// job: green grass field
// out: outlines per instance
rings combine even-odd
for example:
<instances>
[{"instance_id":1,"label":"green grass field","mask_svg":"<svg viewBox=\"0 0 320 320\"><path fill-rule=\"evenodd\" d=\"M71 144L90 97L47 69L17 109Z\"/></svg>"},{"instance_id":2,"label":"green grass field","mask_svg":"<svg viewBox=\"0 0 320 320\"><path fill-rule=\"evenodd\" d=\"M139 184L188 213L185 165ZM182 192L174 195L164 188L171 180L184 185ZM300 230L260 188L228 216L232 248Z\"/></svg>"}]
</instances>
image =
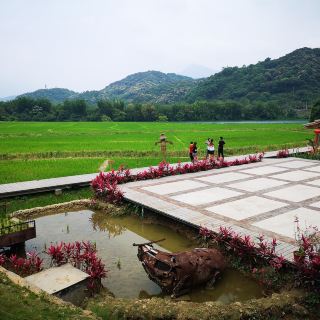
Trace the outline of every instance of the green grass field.
<instances>
[{"instance_id":1,"label":"green grass field","mask_svg":"<svg viewBox=\"0 0 320 320\"><path fill-rule=\"evenodd\" d=\"M0 122L0 183L4 183L87 173L97 172L101 164L107 159L115 160L113 165L116 169L121 163L129 168L158 164L162 159L159 149L154 143L158 139L160 133L164 132L173 144L168 146L168 162L186 161L188 157L188 146L191 141L198 141L200 156L204 154L205 148L204 142L208 137L212 137L216 143L221 135L226 141L226 155L242 154L270 150L280 149L285 147L302 146L306 145L306 138L312 137L312 132L303 128L302 124L272 124L232 123L220 124L198 123L150 123L80 122L51 123L37 122Z\"/></svg>"}]
</instances>

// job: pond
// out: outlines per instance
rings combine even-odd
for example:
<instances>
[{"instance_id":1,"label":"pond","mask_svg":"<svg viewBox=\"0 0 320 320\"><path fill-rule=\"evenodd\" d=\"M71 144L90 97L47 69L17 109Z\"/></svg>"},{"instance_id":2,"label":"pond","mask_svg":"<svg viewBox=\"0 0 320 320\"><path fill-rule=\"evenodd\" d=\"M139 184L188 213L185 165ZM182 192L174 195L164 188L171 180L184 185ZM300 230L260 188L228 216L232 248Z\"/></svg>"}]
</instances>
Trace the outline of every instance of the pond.
<instances>
[{"instance_id":1,"label":"pond","mask_svg":"<svg viewBox=\"0 0 320 320\"><path fill-rule=\"evenodd\" d=\"M137 247L133 247L132 243L140 243L165 238L166 240L154 246L164 251L175 252L191 249L198 246L197 242L162 223L155 223L149 219L143 219L136 215L128 215L119 217L109 216L102 212L94 212L87 209L82 211L63 213L36 218L37 237L26 242L26 251L36 250L48 261L47 255L43 252L51 243L89 240L96 243L98 254L106 265L108 272L107 278L103 280L103 285L117 297L126 298L148 298L154 296L162 296L160 287L149 279L137 257ZM219 301L226 304L236 301L243 301L253 298L261 298L263 289L254 281L235 270L227 269L223 274L222 279L218 281L213 289L199 288L194 289L189 295L191 301L199 302L208 301Z\"/></svg>"}]
</instances>

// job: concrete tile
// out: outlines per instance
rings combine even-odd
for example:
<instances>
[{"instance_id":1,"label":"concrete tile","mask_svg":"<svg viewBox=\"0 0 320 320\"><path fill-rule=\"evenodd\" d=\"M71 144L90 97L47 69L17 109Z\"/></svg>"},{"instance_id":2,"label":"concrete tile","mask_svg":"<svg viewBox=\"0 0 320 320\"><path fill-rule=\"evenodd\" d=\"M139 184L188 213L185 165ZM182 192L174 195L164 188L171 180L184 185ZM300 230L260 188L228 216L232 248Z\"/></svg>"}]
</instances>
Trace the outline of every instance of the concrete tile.
<instances>
[{"instance_id":1,"label":"concrete tile","mask_svg":"<svg viewBox=\"0 0 320 320\"><path fill-rule=\"evenodd\" d=\"M61 266L49 268L25 278L25 280L31 284L36 286L50 294L52 294L60 291L78 283L88 278L89 275L78 269L74 267L70 264L65 264Z\"/></svg>"},{"instance_id":2,"label":"concrete tile","mask_svg":"<svg viewBox=\"0 0 320 320\"><path fill-rule=\"evenodd\" d=\"M263 167L259 167L245 170L240 171L243 173L245 173L257 175L263 175L275 173L281 172L287 170L287 169L277 167L273 166L261 166Z\"/></svg>"},{"instance_id":3,"label":"concrete tile","mask_svg":"<svg viewBox=\"0 0 320 320\"><path fill-rule=\"evenodd\" d=\"M277 209L287 206L288 204L277 201L271 200L256 196L253 196L226 203L219 205L206 208L206 210L237 220L241 220L263 213Z\"/></svg>"},{"instance_id":4,"label":"concrete tile","mask_svg":"<svg viewBox=\"0 0 320 320\"><path fill-rule=\"evenodd\" d=\"M308 184L320 187L320 179L318 179L311 181L307 182L307 184Z\"/></svg>"},{"instance_id":5,"label":"concrete tile","mask_svg":"<svg viewBox=\"0 0 320 320\"><path fill-rule=\"evenodd\" d=\"M320 174L320 166L316 166L312 167L304 169L305 170L316 172L319 172Z\"/></svg>"},{"instance_id":6,"label":"concrete tile","mask_svg":"<svg viewBox=\"0 0 320 320\"><path fill-rule=\"evenodd\" d=\"M319 208L320 210L320 201L316 201L318 202L315 202L311 204L308 205L312 207Z\"/></svg>"},{"instance_id":7,"label":"concrete tile","mask_svg":"<svg viewBox=\"0 0 320 320\"><path fill-rule=\"evenodd\" d=\"M312 187L301 185L296 185L284 188L283 188L279 190L269 192L263 195L273 197L283 200L285 200L294 202L298 202L306 200L315 197L320 196L320 188Z\"/></svg>"},{"instance_id":8,"label":"concrete tile","mask_svg":"<svg viewBox=\"0 0 320 320\"><path fill-rule=\"evenodd\" d=\"M257 222L253 223L253 225L266 230L271 231L278 234L289 237L293 239L295 238L295 226L294 221L297 216L300 222L300 227L309 226L320 226L320 212L313 210L305 208L297 208L299 209L292 210L274 217L270 218Z\"/></svg>"},{"instance_id":9,"label":"concrete tile","mask_svg":"<svg viewBox=\"0 0 320 320\"><path fill-rule=\"evenodd\" d=\"M287 184L287 182L280 181L267 178L256 178L258 179L249 180L241 182L230 184L227 186L230 187L247 191L252 192L258 191L275 187Z\"/></svg>"},{"instance_id":10,"label":"concrete tile","mask_svg":"<svg viewBox=\"0 0 320 320\"><path fill-rule=\"evenodd\" d=\"M293 181L301 181L315 177L319 176L320 174L320 173L308 172L300 170L294 170L296 171L292 171L275 175L271 176L271 178L284 179L282 180Z\"/></svg>"},{"instance_id":11,"label":"concrete tile","mask_svg":"<svg viewBox=\"0 0 320 320\"><path fill-rule=\"evenodd\" d=\"M181 194L183 195L172 196L171 199L192 205L199 205L212 202L221 200L233 197L242 195L243 193L238 192L218 187L213 187L215 188L211 188L199 191L187 193Z\"/></svg>"},{"instance_id":12,"label":"concrete tile","mask_svg":"<svg viewBox=\"0 0 320 320\"><path fill-rule=\"evenodd\" d=\"M183 191L195 189L207 186L207 185L202 183L191 180L184 180L182 181L181 181L166 183L161 184L152 186L144 187L142 189L156 194L163 195Z\"/></svg>"},{"instance_id":13,"label":"concrete tile","mask_svg":"<svg viewBox=\"0 0 320 320\"><path fill-rule=\"evenodd\" d=\"M278 166L287 168L296 169L305 167L315 164L312 162L300 160L292 160L294 161L290 161L279 164L276 165Z\"/></svg>"},{"instance_id":14,"label":"concrete tile","mask_svg":"<svg viewBox=\"0 0 320 320\"><path fill-rule=\"evenodd\" d=\"M197 179L206 182L214 183L218 184L220 183L224 183L237 180L248 178L250 178L250 176L246 174L235 172L229 172L227 173L217 174L199 178Z\"/></svg>"}]
</instances>

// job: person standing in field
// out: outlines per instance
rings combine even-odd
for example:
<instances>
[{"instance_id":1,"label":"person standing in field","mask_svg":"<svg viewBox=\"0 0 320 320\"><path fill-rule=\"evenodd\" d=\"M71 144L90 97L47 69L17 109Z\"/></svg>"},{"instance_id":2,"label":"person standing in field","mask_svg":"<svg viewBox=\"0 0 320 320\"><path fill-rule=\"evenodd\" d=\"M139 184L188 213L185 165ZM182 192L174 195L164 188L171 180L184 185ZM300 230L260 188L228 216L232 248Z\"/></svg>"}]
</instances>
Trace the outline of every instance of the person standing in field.
<instances>
[{"instance_id":1,"label":"person standing in field","mask_svg":"<svg viewBox=\"0 0 320 320\"><path fill-rule=\"evenodd\" d=\"M214 155L215 149L213 141L213 139L211 139L209 145L207 147L207 151L209 158L210 161L213 161L214 159Z\"/></svg>"},{"instance_id":2,"label":"person standing in field","mask_svg":"<svg viewBox=\"0 0 320 320\"><path fill-rule=\"evenodd\" d=\"M197 161L198 159L197 152L198 154L197 142L194 142L193 145L193 149L192 153L193 159L193 163Z\"/></svg>"},{"instance_id":3,"label":"person standing in field","mask_svg":"<svg viewBox=\"0 0 320 320\"><path fill-rule=\"evenodd\" d=\"M209 138L205 141L206 149L206 158L207 160L209 155L208 151L208 147L210 143L210 138Z\"/></svg>"},{"instance_id":4,"label":"person standing in field","mask_svg":"<svg viewBox=\"0 0 320 320\"><path fill-rule=\"evenodd\" d=\"M223 138L224 137L220 137L218 148L218 158L222 157L220 158L224 159L224 148L225 142Z\"/></svg>"},{"instance_id":5,"label":"person standing in field","mask_svg":"<svg viewBox=\"0 0 320 320\"><path fill-rule=\"evenodd\" d=\"M189 156L192 163L194 159L193 156L193 145L194 147L193 142L190 142L189 149Z\"/></svg>"}]
</instances>

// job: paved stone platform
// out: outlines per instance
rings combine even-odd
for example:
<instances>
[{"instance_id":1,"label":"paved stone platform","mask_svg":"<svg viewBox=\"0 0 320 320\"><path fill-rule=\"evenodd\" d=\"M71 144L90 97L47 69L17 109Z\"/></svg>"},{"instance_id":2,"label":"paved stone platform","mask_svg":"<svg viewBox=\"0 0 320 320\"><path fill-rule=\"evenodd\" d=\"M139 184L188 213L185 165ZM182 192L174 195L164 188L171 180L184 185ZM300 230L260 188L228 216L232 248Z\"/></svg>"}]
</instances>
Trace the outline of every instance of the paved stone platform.
<instances>
[{"instance_id":1,"label":"paved stone platform","mask_svg":"<svg viewBox=\"0 0 320 320\"><path fill-rule=\"evenodd\" d=\"M283 159L264 159L259 163L231 167L220 169L163 178L156 180L149 180L129 183L121 187L127 200L140 204L162 214L196 227L204 226L214 231L218 231L220 226L230 227L235 231L241 234L251 235L254 239L262 233L269 239L275 238L278 240L277 253L283 255L287 260L292 261L293 257L292 253L295 249L294 218L299 217L301 227L310 226L320 226L320 166L318 161L293 158L285 158Z\"/></svg>"}]
</instances>

